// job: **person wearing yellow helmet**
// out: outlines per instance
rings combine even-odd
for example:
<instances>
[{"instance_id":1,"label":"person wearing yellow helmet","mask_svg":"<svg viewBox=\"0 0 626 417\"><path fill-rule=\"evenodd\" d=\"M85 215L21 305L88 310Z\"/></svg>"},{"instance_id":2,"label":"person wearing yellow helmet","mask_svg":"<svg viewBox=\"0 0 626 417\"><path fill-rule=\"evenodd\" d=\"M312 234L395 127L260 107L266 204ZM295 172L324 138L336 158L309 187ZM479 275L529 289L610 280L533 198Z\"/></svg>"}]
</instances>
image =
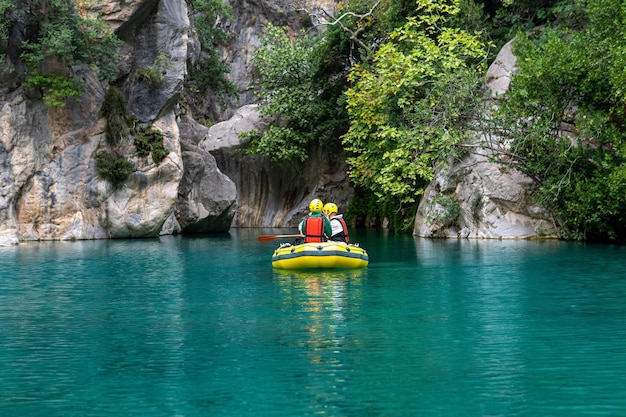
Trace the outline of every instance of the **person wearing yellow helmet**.
<instances>
[{"instance_id":1,"label":"person wearing yellow helmet","mask_svg":"<svg viewBox=\"0 0 626 417\"><path fill-rule=\"evenodd\" d=\"M331 213L336 213L338 212L338 208L336 204L331 202L327 203L326 203L323 208L323 211L326 216L330 218Z\"/></svg>"},{"instance_id":2,"label":"person wearing yellow helmet","mask_svg":"<svg viewBox=\"0 0 626 417\"><path fill-rule=\"evenodd\" d=\"M349 243L349 237L348 228L342 214L338 214L338 206L334 203L330 202L325 205L323 210L325 214L329 219L331 224L332 230L331 236L329 240L342 242Z\"/></svg>"},{"instance_id":3,"label":"person wearing yellow helmet","mask_svg":"<svg viewBox=\"0 0 626 417\"><path fill-rule=\"evenodd\" d=\"M311 213L321 213L323 210L324 205L322 201L321 200L316 198L312 200L309 204L309 209Z\"/></svg>"},{"instance_id":4,"label":"person wearing yellow helmet","mask_svg":"<svg viewBox=\"0 0 626 417\"><path fill-rule=\"evenodd\" d=\"M321 200L316 198L310 202L309 206L310 214L301 221L298 227L302 235L304 235L304 243L313 242L325 242L332 233L332 227L328 218L323 213L323 203Z\"/></svg>"}]
</instances>

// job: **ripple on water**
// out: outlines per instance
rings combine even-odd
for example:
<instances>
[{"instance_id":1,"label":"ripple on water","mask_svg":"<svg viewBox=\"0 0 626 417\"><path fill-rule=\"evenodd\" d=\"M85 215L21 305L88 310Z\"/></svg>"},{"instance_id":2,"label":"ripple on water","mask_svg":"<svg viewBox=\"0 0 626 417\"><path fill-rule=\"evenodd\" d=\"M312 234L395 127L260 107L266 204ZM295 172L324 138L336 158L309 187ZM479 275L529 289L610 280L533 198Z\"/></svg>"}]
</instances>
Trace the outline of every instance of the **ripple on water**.
<instances>
[{"instance_id":1,"label":"ripple on water","mask_svg":"<svg viewBox=\"0 0 626 417\"><path fill-rule=\"evenodd\" d=\"M252 231L234 231L225 236L175 237L134 241L53 242L0 249L0 415L23 416L251 416L535 416L626 415L626 371L619 365L626 362L626 279L626 258L621 247L532 242L425 241L405 236L354 235L370 253L370 267L360 271L273 272L270 263L272 247L258 242Z\"/></svg>"}]
</instances>

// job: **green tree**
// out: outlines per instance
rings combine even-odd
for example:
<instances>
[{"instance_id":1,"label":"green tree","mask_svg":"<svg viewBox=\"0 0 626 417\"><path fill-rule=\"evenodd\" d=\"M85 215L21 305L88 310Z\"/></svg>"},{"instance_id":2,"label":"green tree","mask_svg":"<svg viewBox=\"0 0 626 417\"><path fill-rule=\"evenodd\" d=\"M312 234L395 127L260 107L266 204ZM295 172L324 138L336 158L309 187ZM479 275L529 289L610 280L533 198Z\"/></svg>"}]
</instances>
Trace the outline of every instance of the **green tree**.
<instances>
[{"instance_id":1,"label":"green tree","mask_svg":"<svg viewBox=\"0 0 626 417\"><path fill-rule=\"evenodd\" d=\"M354 84L347 92L347 107L351 122L349 130L343 137L344 146L353 154L348 158L351 177L356 184L374 192L380 202L403 204L415 203L425 184L432 179L436 167L456 153L456 145L465 141L472 127L479 96L478 90L484 69L481 59L485 56L485 46L478 36L447 25L448 20L460 11L457 1L417 0L417 16L409 18L405 25L391 33L391 41L383 44L375 54L372 65L360 64L352 68L349 80Z\"/></svg>"},{"instance_id":2,"label":"green tree","mask_svg":"<svg viewBox=\"0 0 626 417\"><path fill-rule=\"evenodd\" d=\"M510 91L502 102L496 121L498 127L497 136L506 144L504 160L535 179L537 186L535 197L553 211L563 227L564 237L580 239L624 239L626 234L626 104L625 80L626 48L623 42L626 31L626 12L620 0L598 0L586 3L585 19L588 23L583 30L572 30L569 24L545 29L534 37L521 33L517 36L514 50L518 58L519 73L514 75Z\"/></svg>"},{"instance_id":3,"label":"green tree","mask_svg":"<svg viewBox=\"0 0 626 417\"><path fill-rule=\"evenodd\" d=\"M246 152L264 155L276 162L296 161L305 161L308 157L307 151L311 144L316 143L330 151L336 148L340 134L345 131L346 121L345 111L341 102L337 102L337 86L326 77L320 75L323 67L320 51L324 46L321 38L315 38L303 32L288 36L286 29L268 23L261 47L254 54L252 62L257 73L254 85L255 92L260 98L260 112L269 122L269 127L262 132L253 131L243 135L250 141Z\"/></svg>"}]
</instances>

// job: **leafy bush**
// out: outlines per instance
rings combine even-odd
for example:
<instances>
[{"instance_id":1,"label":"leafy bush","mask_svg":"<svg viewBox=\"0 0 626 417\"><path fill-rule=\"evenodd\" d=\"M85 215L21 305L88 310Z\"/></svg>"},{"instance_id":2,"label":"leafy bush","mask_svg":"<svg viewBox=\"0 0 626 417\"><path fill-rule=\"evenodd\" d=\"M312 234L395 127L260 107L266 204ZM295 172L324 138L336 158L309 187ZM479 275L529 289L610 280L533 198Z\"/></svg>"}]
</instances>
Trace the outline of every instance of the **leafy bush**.
<instances>
[{"instance_id":1,"label":"leafy bush","mask_svg":"<svg viewBox=\"0 0 626 417\"><path fill-rule=\"evenodd\" d=\"M249 132L242 135L248 142L247 152L264 155L276 162L301 162L307 160L309 148L313 144L317 144L330 152L340 149L339 136L344 132L348 122L346 116L343 100L339 99L343 90L329 82L327 73L323 78L321 73L326 66L320 53L324 45L317 39L303 32L298 33L292 41L285 29L268 23L266 27L266 35L262 40L262 46L254 53L252 62L257 73L254 84L255 92L260 99L260 112L269 122L269 128L262 132Z\"/></svg>"},{"instance_id":2,"label":"leafy bush","mask_svg":"<svg viewBox=\"0 0 626 417\"><path fill-rule=\"evenodd\" d=\"M622 40L626 30L621 22L626 21L626 12L620 0L602 0L589 5L587 12L588 25L583 31L573 31L567 27L549 28L533 37L520 33L516 39L515 52L518 57L519 73L514 75L510 90L497 115L498 135L507 142L506 161L534 179L537 185L535 197L554 212L563 229L563 238L617 240L626 238L626 107L624 107L626 74L626 48Z\"/></svg>"},{"instance_id":3,"label":"leafy bush","mask_svg":"<svg viewBox=\"0 0 626 417\"><path fill-rule=\"evenodd\" d=\"M164 55L159 55L151 67L147 68L139 68L137 71L137 75L138 79L147 85L150 89L155 89L163 82L164 76L167 71L167 69L171 67L170 59Z\"/></svg>"},{"instance_id":4,"label":"leafy bush","mask_svg":"<svg viewBox=\"0 0 626 417\"><path fill-rule=\"evenodd\" d=\"M445 195L441 194L433 199L428 201L429 214L426 219L430 223L437 226L438 228L442 228L454 226L458 227L461 219L461 209L460 204L455 195Z\"/></svg>"},{"instance_id":5,"label":"leafy bush","mask_svg":"<svg viewBox=\"0 0 626 417\"><path fill-rule=\"evenodd\" d=\"M164 136L162 132L153 128L144 126L139 129L134 139L135 145L139 155L144 156L148 156L151 152L153 160L158 166L162 161L170 152L164 147Z\"/></svg>"},{"instance_id":6,"label":"leafy bush","mask_svg":"<svg viewBox=\"0 0 626 417\"><path fill-rule=\"evenodd\" d=\"M98 175L101 179L108 181L117 189L121 189L124 183L135 168L134 164L129 160L115 153L106 151L99 151L94 158L96 164Z\"/></svg>"},{"instance_id":7,"label":"leafy bush","mask_svg":"<svg viewBox=\"0 0 626 417\"><path fill-rule=\"evenodd\" d=\"M128 138L130 130L129 125L129 119L126 107L125 97L116 86L110 86L106 93L101 110L102 116L106 118L107 122L107 126L105 136L108 144L112 146L116 146Z\"/></svg>"},{"instance_id":8,"label":"leafy bush","mask_svg":"<svg viewBox=\"0 0 626 417\"><path fill-rule=\"evenodd\" d=\"M0 9L3 13L0 22L0 37L8 42L3 43L2 50L14 59L20 60L26 66L24 87L38 88L42 91L44 100L50 106L63 107L66 99L79 95L83 88L83 80L74 73L74 66L87 65L103 79L110 79L117 71L116 65L118 49L121 43L102 20L82 17L75 2L70 0L22 0L18 2L10 0L5 0L0 3Z\"/></svg>"}]
</instances>

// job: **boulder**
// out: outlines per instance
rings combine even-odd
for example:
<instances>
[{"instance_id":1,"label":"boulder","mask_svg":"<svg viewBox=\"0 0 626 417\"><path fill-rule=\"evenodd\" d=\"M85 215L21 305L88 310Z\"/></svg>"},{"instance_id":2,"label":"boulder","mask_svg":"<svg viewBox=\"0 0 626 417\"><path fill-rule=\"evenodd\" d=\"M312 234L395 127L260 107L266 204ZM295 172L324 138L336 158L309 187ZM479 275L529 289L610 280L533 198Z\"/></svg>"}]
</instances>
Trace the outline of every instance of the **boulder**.
<instances>
[{"instance_id":1,"label":"boulder","mask_svg":"<svg viewBox=\"0 0 626 417\"><path fill-rule=\"evenodd\" d=\"M555 238L558 231L550 212L530 198L533 182L530 178L504 165L493 162L488 157L490 150L481 146L486 140L478 134L473 144L475 151L470 152L458 161L449 161L447 167L438 171L422 197L415 218L414 235L425 237L518 239L535 238ZM505 94L508 89L512 74L516 69L516 59L512 52L512 41L505 45L488 71L485 86L485 99L490 101Z\"/></svg>"},{"instance_id":2,"label":"boulder","mask_svg":"<svg viewBox=\"0 0 626 417\"><path fill-rule=\"evenodd\" d=\"M185 168L183 178L180 183L176 214L181 233L228 232L237 208L237 191L234 182L219 170L214 157L209 153L197 147L195 149L183 151L183 159Z\"/></svg>"},{"instance_id":3,"label":"boulder","mask_svg":"<svg viewBox=\"0 0 626 417\"><path fill-rule=\"evenodd\" d=\"M307 213L310 200L315 198L334 202L344 211L354 195L354 191L347 175L347 167L344 161L313 145L309 153L309 160L303 163L295 162L276 164L267 158L256 155L248 155L243 152L245 145L240 136L242 132L263 129L265 123L260 119L256 105L247 105L237 110L231 119L214 125L206 129L202 138L198 140L198 147L207 151L215 156L218 167L233 180L237 187L238 210L233 222L234 227L296 227L299 222Z\"/></svg>"}]
</instances>

